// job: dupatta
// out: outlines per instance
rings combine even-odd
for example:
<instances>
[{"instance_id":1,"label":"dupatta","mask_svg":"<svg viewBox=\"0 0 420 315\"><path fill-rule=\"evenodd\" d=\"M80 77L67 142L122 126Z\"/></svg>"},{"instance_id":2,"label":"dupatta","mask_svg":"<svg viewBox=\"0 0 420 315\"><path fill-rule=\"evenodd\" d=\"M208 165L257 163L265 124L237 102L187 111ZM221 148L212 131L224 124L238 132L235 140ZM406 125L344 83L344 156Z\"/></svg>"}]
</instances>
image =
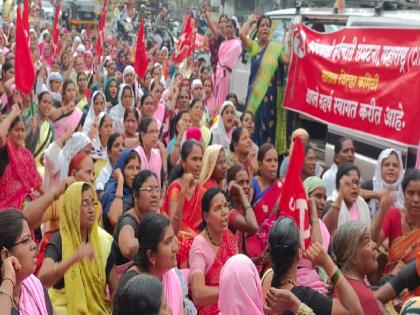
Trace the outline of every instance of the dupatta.
<instances>
[{"instance_id":1,"label":"dupatta","mask_svg":"<svg viewBox=\"0 0 420 315\"><path fill-rule=\"evenodd\" d=\"M389 260L386 270L391 271L394 266L400 261L402 261L405 263L415 258L417 251L420 251L420 228L416 228L407 235L403 235L395 239L391 245L388 255Z\"/></svg>"},{"instance_id":2,"label":"dupatta","mask_svg":"<svg viewBox=\"0 0 420 315\"><path fill-rule=\"evenodd\" d=\"M64 276L65 286L65 293L68 314L110 314L110 305L106 300L106 282L105 267L113 239L111 235L102 230L98 225L100 212L96 212L93 226L89 232L88 237L89 243L93 248L95 252L95 260L89 260L87 259L71 266ZM60 233L62 240L62 260L64 261L73 256L75 251L81 246L83 242L80 232L80 213L82 190L83 185L87 184L91 188L96 204L97 200L94 188L89 184L82 182L78 182L69 186L64 195L62 213L60 217Z\"/></svg>"},{"instance_id":3,"label":"dupatta","mask_svg":"<svg viewBox=\"0 0 420 315\"><path fill-rule=\"evenodd\" d=\"M252 202L254 205L254 210L258 225L261 225L264 220L278 207L279 200L282 193L283 182L279 178L270 186L264 190L258 192L254 187L254 190L256 193ZM252 186L258 185L256 178L254 177L252 181Z\"/></svg>"},{"instance_id":4,"label":"dupatta","mask_svg":"<svg viewBox=\"0 0 420 315\"><path fill-rule=\"evenodd\" d=\"M0 209L11 208L22 209L27 198L34 199L33 191L39 189L42 184L42 179L37 170L36 163L30 151L23 147L17 146L7 139L6 144L7 156L8 154L9 162L0 178Z\"/></svg>"},{"instance_id":5,"label":"dupatta","mask_svg":"<svg viewBox=\"0 0 420 315\"><path fill-rule=\"evenodd\" d=\"M218 287L222 268L227 260L231 257L239 253L236 237L229 231L231 230L226 230L223 235L221 244L218 250L213 264L208 271L205 276L205 282L206 286L213 286ZM206 306L198 307L198 313L201 315L215 315L219 314L218 304L216 303Z\"/></svg>"},{"instance_id":6,"label":"dupatta","mask_svg":"<svg viewBox=\"0 0 420 315\"><path fill-rule=\"evenodd\" d=\"M39 279L35 275L31 275L22 282L22 286L21 291L19 303L19 309L23 314L27 314L48 315L48 312L45 299L44 289Z\"/></svg>"}]
</instances>

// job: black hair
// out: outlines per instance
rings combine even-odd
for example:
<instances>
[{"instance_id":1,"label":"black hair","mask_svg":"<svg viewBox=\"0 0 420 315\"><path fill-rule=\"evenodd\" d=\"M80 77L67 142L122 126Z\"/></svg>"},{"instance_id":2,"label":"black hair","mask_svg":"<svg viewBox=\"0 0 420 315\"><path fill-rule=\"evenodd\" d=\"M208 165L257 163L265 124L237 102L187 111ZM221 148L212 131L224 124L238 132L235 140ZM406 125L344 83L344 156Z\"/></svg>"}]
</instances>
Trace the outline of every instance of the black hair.
<instances>
[{"instance_id":1,"label":"black hair","mask_svg":"<svg viewBox=\"0 0 420 315\"><path fill-rule=\"evenodd\" d=\"M4 76L7 71L14 68L14 64L12 63L13 62L7 61L3 64L2 69L2 81L4 78Z\"/></svg>"},{"instance_id":2,"label":"black hair","mask_svg":"<svg viewBox=\"0 0 420 315\"><path fill-rule=\"evenodd\" d=\"M290 268L300 247L300 236L297 225L294 220L288 217L284 217L278 219L271 228L268 239L268 248L270 253L273 275L271 286L278 288L283 276Z\"/></svg>"},{"instance_id":3,"label":"black hair","mask_svg":"<svg viewBox=\"0 0 420 315\"><path fill-rule=\"evenodd\" d=\"M257 157L257 161L259 162L263 162L265 156L267 152L274 148L275 151L275 147L270 143L264 143L260 148L258 151Z\"/></svg>"},{"instance_id":4,"label":"black hair","mask_svg":"<svg viewBox=\"0 0 420 315\"><path fill-rule=\"evenodd\" d=\"M145 93L141 98L140 104L142 108L147 97L152 97L153 100L153 96L151 94L147 93Z\"/></svg>"},{"instance_id":5,"label":"black hair","mask_svg":"<svg viewBox=\"0 0 420 315\"><path fill-rule=\"evenodd\" d=\"M156 86L156 85L160 84L158 85L162 85L160 81L156 80L153 80L150 85L150 91L153 91Z\"/></svg>"},{"instance_id":6,"label":"black hair","mask_svg":"<svg viewBox=\"0 0 420 315\"><path fill-rule=\"evenodd\" d=\"M92 189L90 185L86 183L83 183L82 188L82 193L86 192L87 191L92 191ZM89 155L86 156L89 157Z\"/></svg>"},{"instance_id":7,"label":"black hair","mask_svg":"<svg viewBox=\"0 0 420 315\"><path fill-rule=\"evenodd\" d=\"M219 21L218 21L220 24L221 19L224 18L227 20L229 20L229 18L227 14L221 14L219 17Z\"/></svg>"},{"instance_id":8,"label":"black hair","mask_svg":"<svg viewBox=\"0 0 420 315\"><path fill-rule=\"evenodd\" d=\"M193 99L192 99L188 106L188 109L191 110L198 102L202 102L202 100L200 99L195 99L197 98Z\"/></svg>"},{"instance_id":9,"label":"black hair","mask_svg":"<svg viewBox=\"0 0 420 315\"><path fill-rule=\"evenodd\" d=\"M132 278L124 285L119 285L114 298L112 314L117 315L135 315L139 314L158 315L161 307L161 299L163 290L161 282L156 277L145 274L137 275Z\"/></svg>"},{"instance_id":10,"label":"black hair","mask_svg":"<svg viewBox=\"0 0 420 315\"><path fill-rule=\"evenodd\" d=\"M189 140L185 142L184 142L181 148L180 155L182 161L186 161L188 157L192 151L194 147L195 146L199 146L203 151L201 144L198 142L194 140ZM178 164L172 170L168 179L168 184L170 184L174 181L182 176L183 176L184 172L182 165Z\"/></svg>"},{"instance_id":11,"label":"black hair","mask_svg":"<svg viewBox=\"0 0 420 315\"><path fill-rule=\"evenodd\" d=\"M50 95L50 92L48 91L42 91L38 96L38 103L41 103L41 101L46 94Z\"/></svg>"},{"instance_id":12,"label":"black hair","mask_svg":"<svg viewBox=\"0 0 420 315\"><path fill-rule=\"evenodd\" d=\"M8 250L11 250L22 232L23 228L23 223L26 219L21 211L14 209L8 209L0 212L0 250L4 248ZM3 262L0 256L0 269L2 266ZM0 279L1 281L1 274Z\"/></svg>"},{"instance_id":13,"label":"black hair","mask_svg":"<svg viewBox=\"0 0 420 315\"><path fill-rule=\"evenodd\" d=\"M352 141L354 144L353 139L346 137L339 137L334 144L334 151L335 155L340 154L338 153L342 150L343 144L344 142L350 140L348 141Z\"/></svg>"},{"instance_id":14,"label":"black hair","mask_svg":"<svg viewBox=\"0 0 420 315\"><path fill-rule=\"evenodd\" d=\"M408 185L411 181L420 181L420 170L418 169L410 169L406 170L404 177L401 184L403 191L404 192L405 192Z\"/></svg>"},{"instance_id":15,"label":"black hair","mask_svg":"<svg viewBox=\"0 0 420 315\"><path fill-rule=\"evenodd\" d=\"M138 198L139 194L139 190L143 185L146 180L151 177L155 177L157 181L157 179L158 179L156 174L153 172L147 169L140 171L135 177L133 180L133 196L136 198Z\"/></svg>"},{"instance_id":16,"label":"black hair","mask_svg":"<svg viewBox=\"0 0 420 315\"><path fill-rule=\"evenodd\" d=\"M204 214L209 212L210 210L211 203L215 196L221 193L226 197L227 197L225 192L221 189L219 187L215 187L208 189L204 194L201 202L202 214L202 221L200 227L201 230L205 229L207 225L205 220L204 219Z\"/></svg>"},{"instance_id":17,"label":"black hair","mask_svg":"<svg viewBox=\"0 0 420 315\"><path fill-rule=\"evenodd\" d=\"M242 164L236 164L234 165L228 169L227 174L227 183L228 185L231 181L235 180L236 175L241 171L246 171Z\"/></svg>"},{"instance_id":18,"label":"black hair","mask_svg":"<svg viewBox=\"0 0 420 315\"><path fill-rule=\"evenodd\" d=\"M258 20L256 26L257 33L259 29L263 20L266 19L269 21L270 28L272 26L272 22L271 17L266 15L262 15Z\"/></svg>"},{"instance_id":19,"label":"black hair","mask_svg":"<svg viewBox=\"0 0 420 315\"><path fill-rule=\"evenodd\" d=\"M210 81L210 82L213 89L213 84L212 79L207 77L207 78L202 79L203 86L204 88L204 84L206 81Z\"/></svg>"},{"instance_id":20,"label":"black hair","mask_svg":"<svg viewBox=\"0 0 420 315\"><path fill-rule=\"evenodd\" d=\"M178 112L175 117L171 122L170 127L170 138L177 136L177 132L176 127L178 123L181 119L184 114L189 113L187 109L183 109L179 111Z\"/></svg>"},{"instance_id":21,"label":"black hair","mask_svg":"<svg viewBox=\"0 0 420 315\"><path fill-rule=\"evenodd\" d=\"M234 152L235 147L238 143L243 130L246 129L243 127L236 127L232 133L232 137L230 145L230 151L233 152Z\"/></svg>"},{"instance_id":22,"label":"black hair","mask_svg":"<svg viewBox=\"0 0 420 315\"><path fill-rule=\"evenodd\" d=\"M336 178L336 187L338 191L339 189L340 181L343 176L350 175L348 174L352 171L356 171L358 175L359 179L360 177L360 172L358 168L354 164L347 162L338 168Z\"/></svg>"},{"instance_id":23,"label":"black hair","mask_svg":"<svg viewBox=\"0 0 420 315\"><path fill-rule=\"evenodd\" d=\"M234 98L236 103L236 105L234 102L235 107L239 104L237 95L234 93L229 93L228 95L227 93L226 100L232 99L230 98Z\"/></svg>"},{"instance_id":24,"label":"black hair","mask_svg":"<svg viewBox=\"0 0 420 315\"><path fill-rule=\"evenodd\" d=\"M23 122L23 120L21 116L20 115L16 117L15 117L11 123L8 131L10 132L12 129L16 127L16 126L19 122Z\"/></svg>"},{"instance_id":25,"label":"black hair","mask_svg":"<svg viewBox=\"0 0 420 315\"><path fill-rule=\"evenodd\" d=\"M306 144L304 145L304 149L305 157L306 155L308 152L308 151L312 149L313 151L314 149L310 144Z\"/></svg>"},{"instance_id":26,"label":"black hair","mask_svg":"<svg viewBox=\"0 0 420 315\"><path fill-rule=\"evenodd\" d=\"M241 123L243 123L244 117L248 114L250 114L255 122L255 115L250 111L248 110L244 112L243 113L240 118Z\"/></svg>"},{"instance_id":27,"label":"black hair","mask_svg":"<svg viewBox=\"0 0 420 315\"><path fill-rule=\"evenodd\" d=\"M126 108L124 114L124 115L123 121L125 122L126 118L127 120L128 115L132 113L132 115L133 113L136 119L138 123L140 119L140 117L137 110L134 108Z\"/></svg>"},{"instance_id":28,"label":"black hair","mask_svg":"<svg viewBox=\"0 0 420 315\"><path fill-rule=\"evenodd\" d=\"M114 132L116 133L112 133L109 138L107 142L107 150L110 151L111 151L113 145L117 138L121 136L121 135L122 134Z\"/></svg>"},{"instance_id":29,"label":"black hair","mask_svg":"<svg viewBox=\"0 0 420 315\"><path fill-rule=\"evenodd\" d=\"M124 168L125 169L126 165L132 160L134 159L138 159L138 160L141 164L141 160L139 155L136 150L131 150L127 156L125 163ZM123 172L124 170L120 170Z\"/></svg>"},{"instance_id":30,"label":"black hair","mask_svg":"<svg viewBox=\"0 0 420 315\"><path fill-rule=\"evenodd\" d=\"M74 82L71 80L65 80L62 87L62 94L64 97L65 93L66 90L70 84L74 85Z\"/></svg>"},{"instance_id":31,"label":"black hair","mask_svg":"<svg viewBox=\"0 0 420 315\"><path fill-rule=\"evenodd\" d=\"M163 240L166 229L170 226L170 222L167 218L160 214L153 212L149 212L143 219L140 223L138 227L138 234L137 236L139 245L139 249L133 260L135 266L139 267L142 271L146 272L150 272L150 262L148 256L148 252L149 250L156 254L159 243Z\"/></svg>"},{"instance_id":32,"label":"black hair","mask_svg":"<svg viewBox=\"0 0 420 315\"><path fill-rule=\"evenodd\" d=\"M103 115L99 122L99 129L102 128L103 125L106 117L110 117L112 122L112 116L111 118L110 114L107 113Z\"/></svg>"},{"instance_id":33,"label":"black hair","mask_svg":"<svg viewBox=\"0 0 420 315\"><path fill-rule=\"evenodd\" d=\"M85 72L79 72L77 75L77 80L76 80L78 83L80 76L84 75L87 79L87 76Z\"/></svg>"},{"instance_id":34,"label":"black hair","mask_svg":"<svg viewBox=\"0 0 420 315\"><path fill-rule=\"evenodd\" d=\"M141 119L138 130L139 132L139 141L141 146L143 146L142 137L142 133L147 133L147 130L150 124L157 121L154 118L146 117L145 117Z\"/></svg>"},{"instance_id":35,"label":"black hair","mask_svg":"<svg viewBox=\"0 0 420 315\"><path fill-rule=\"evenodd\" d=\"M132 89L129 85L125 85L122 90L121 95L121 99L123 95L125 91L126 90L130 90L131 96L135 95L134 94Z\"/></svg>"}]
</instances>

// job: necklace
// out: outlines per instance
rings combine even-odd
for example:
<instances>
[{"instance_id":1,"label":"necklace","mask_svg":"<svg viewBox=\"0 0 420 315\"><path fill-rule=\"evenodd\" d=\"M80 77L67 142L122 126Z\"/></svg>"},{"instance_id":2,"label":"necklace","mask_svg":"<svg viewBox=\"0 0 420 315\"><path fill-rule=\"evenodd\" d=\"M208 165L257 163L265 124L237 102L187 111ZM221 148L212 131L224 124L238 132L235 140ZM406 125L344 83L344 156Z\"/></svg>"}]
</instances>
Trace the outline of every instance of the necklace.
<instances>
[{"instance_id":1,"label":"necklace","mask_svg":"<svg viewBox=\"0 0 420 315\"><path fill-rule=\"evenodd\" d=\"M289 284L293 286L294 288L295 284L295 281L291 280L285 280L280 282L280 286L283 286Z\"/></svg>"},{"instance_id":2,"label":"necklace","mask_svg":"<svg viewBox=\"0 0 420 315\"><path fill-rule=\"evenodd\" d=\"M214 242L210 235L209 230L208 232L207 226L205 229L210 242L212 242L210 243L217 247L221 245L221 241L218 243Z\"/></svg>"}]
</instances>

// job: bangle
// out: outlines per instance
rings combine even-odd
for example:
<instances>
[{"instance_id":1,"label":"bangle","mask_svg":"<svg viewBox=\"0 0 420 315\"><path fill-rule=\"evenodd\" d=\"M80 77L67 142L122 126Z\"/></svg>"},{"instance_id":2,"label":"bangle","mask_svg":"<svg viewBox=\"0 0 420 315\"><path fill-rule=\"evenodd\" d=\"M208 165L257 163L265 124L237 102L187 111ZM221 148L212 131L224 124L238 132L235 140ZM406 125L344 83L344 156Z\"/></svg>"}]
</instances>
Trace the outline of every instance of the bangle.
<instances>
[{"instance_id":1,"label":"bangle","mask_svg":"<svg viewBox=\"0 0 420 315\"><path fill-rule=\"evenodd\" d=\"M252 208L250 204L249 203L246 207L245 205L245 210L252 210Z\"/></svg>"},{"instance_id":2,"label":"bangle","mask_svg":"<svg viewBox=\"0 0 420 315\"><path fill-rule=\"evenodd\" d=\"M336 270L330 278L332 284L335 285L338 281L341 276L341 273L339 268L336 269Z\"/></svg>"},{"instance_id":3,"label":"bangle","mask_svg":"<svg viewBox=\"0 0 420 315\"><path fill-rule=\"evenodd\" d=\"M9 297L12 307L14 304L13 298L12 298L11 294L7 291L1 288L0 289L0 294L7 295L5 296Z\"/></svg>"},{"instance_id":4,"label":"bangle","mask_svg":"<svg viewBox=\"0 0 420 315\"><path fill-rule=\"evenodd\" d=\"M180 216L178 215L173 215L173 217L172 215L173 219L178 220L180 220Z\"/></svg>"},{"instance_id":5,"label":"bangle","mask_svg":"<svg viewBox=\"0 0 420 315\"><path fill-rule=\"evenodd\" d=\"M115 195L115 199L119 199L123 200L123 195Z\"/></svg>"},{"instance_id":6,"label":"bangle","mask_svg":"<svg viewBox=\"0 0 420 315\"><path fill-rule=\"evenodd\" d=\"M301 303L298 308L295 314L300 315L309 315L314 314L313 310L307 305L305 303Z\"/></svg>"},{"instance_id":7,"label":"bangle","mask_svg":"<svg viewBox=\"0 0 420 315\"><path fill-rule=\"evenodd\" d=\"M7 278L3 278L2 281L3 282L7 280L11 282L13 287L15 287L15 284L12 279L5 277Z\"/></svg>"}]
</instances>

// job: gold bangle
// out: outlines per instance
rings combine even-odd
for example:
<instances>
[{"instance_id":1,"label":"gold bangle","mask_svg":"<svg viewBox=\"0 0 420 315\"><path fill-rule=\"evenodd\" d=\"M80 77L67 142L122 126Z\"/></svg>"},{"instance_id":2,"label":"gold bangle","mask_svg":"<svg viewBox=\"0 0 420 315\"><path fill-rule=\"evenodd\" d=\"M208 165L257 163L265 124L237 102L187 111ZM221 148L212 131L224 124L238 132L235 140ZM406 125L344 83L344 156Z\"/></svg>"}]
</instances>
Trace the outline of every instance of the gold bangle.
<instances>
[{"instance_id":1,"label":"gold bangle","mask_svg":"<svg viewBox=\"0 0 420 315\"><path fill-rule=\"evenodd\" d=\"M314 314L313 310L307 305L305 303L301 303L298 308L296 312L297 315L310 315Z\"/></svg>"}]
</instances>

